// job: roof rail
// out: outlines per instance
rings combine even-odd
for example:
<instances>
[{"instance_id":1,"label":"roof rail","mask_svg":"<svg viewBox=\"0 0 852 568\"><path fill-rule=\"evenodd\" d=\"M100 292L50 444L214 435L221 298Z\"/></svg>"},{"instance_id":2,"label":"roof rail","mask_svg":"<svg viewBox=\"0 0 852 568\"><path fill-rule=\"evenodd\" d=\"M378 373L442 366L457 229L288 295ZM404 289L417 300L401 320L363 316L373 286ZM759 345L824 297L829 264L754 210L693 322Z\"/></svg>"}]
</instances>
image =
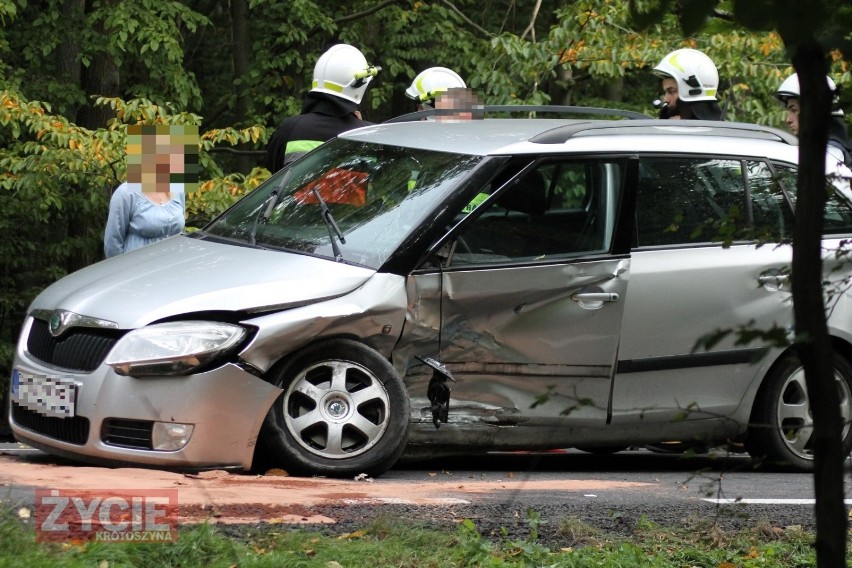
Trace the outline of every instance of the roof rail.
<instances>
[{"instance_id":1,"label":"roof rail","mask_svg":"<svg viewBox=\"0 0 852 568\"><path fill-rule=\"evenodd\" d=\"M740 135L768 138L798 146L798 139L788 132L771 127L749 123L693 120L677 121L644 118L646 120L612 121L584 121L571 123L549 130L530 139L530 142L545 144L560 144L575 136L606 130L617 130L619 134L630 134L642 129L644 134L664 134L673 132L685 134L704 135Z\"/></svg>"},{"instance_id":2,"label":"roof rail","mask_svg":"<svg viewBox=\"0 0 852 568\"><path fill-rule=\"evenodd\" d=\"M486 105L475 109L478 114L517 113L569 114L587 116L609 116L633 119L650 119L647 115L634 111L618 109L561 105ZM428 109L398 116L384 121L384 123L393 123L415 121L437 115L436 109Z\"/></svg>"}]
</instances>

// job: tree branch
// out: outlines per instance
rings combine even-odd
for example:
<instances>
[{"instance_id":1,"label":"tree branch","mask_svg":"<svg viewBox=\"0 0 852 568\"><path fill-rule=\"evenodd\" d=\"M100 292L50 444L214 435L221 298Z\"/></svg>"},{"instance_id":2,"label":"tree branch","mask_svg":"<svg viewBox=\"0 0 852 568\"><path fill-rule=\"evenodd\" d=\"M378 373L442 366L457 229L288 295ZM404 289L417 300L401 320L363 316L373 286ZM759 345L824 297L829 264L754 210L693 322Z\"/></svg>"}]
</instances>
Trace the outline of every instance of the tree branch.
<instances>
[{"instance_id":1,"label":"tree branch","mask_svg":"<svg viewBox=\"0 0 852 568\"><path fill-rule=\"evenodd\" d=\"M525 39L526 35L531 32L532 37L532 41L535 42L535 32L534 25L538 15L541 5L541 0L537 0L535 5L533 11L529 24L520 37L521 40Z\"/></svg>"},{"instance_id":2,"label":"tree branch","mask_svg":"<svg viewBox=\"0 0 852 568\"><path fill-rule=\"evenodd\" d=\"M480 33L488 37L495 35L481 27L471 20L458 8L454 4L448 0L438 0L461 17L463 21Z\"/></svg>"},{"instance_id":3,"label":"tree branch","mask_svg":"<svg viewBox=\"0 0 852 568\"><path fill-rule=\"evenodd\" d=\"M390 5L400 3L400 0L385 0L365 10L344 16L333 20L334 24L341 24L356 20L373 14Z\"/></svg>"}]
</instances>

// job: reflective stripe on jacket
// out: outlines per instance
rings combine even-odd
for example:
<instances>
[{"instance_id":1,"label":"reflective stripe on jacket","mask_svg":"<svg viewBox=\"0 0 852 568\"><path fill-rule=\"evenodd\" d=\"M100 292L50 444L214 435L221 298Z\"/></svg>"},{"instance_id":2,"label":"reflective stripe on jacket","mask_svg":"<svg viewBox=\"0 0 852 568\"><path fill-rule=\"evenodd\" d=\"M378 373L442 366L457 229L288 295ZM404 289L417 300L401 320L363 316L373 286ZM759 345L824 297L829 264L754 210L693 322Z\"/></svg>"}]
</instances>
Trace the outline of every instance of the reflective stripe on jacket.
<instances>
[{"instance_id":1,"label":"reflective stripe on jacket","mask_svg":"<svg viewBox=\"0 0 852 568\"><path fill-rule=\"evenodd\" d=\"M309 92L305 97L301 114L284 119L270 138L267 148L266 167L272 172L278 171L281 167L343 132L372 124L356 117L354 113L358 106L347 100L324 93Z\"/></svg>"}]
</instances>

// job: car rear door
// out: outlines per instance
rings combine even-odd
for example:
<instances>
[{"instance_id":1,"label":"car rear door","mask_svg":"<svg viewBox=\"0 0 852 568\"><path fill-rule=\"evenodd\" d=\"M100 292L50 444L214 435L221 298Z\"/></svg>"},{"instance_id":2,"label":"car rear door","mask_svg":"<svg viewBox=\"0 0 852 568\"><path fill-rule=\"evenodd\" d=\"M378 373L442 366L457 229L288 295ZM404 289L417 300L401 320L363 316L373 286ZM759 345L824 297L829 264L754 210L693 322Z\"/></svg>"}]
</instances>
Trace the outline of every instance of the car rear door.
<instances>
[{"instance_id":1,"label":"car rear door","mask_svg":"<svg viewBox=\"0 0 852 568\"><path fill-rule=\"evenodd\" d=\"M737 409L761 368L755 364L766 345L762 340L740 345L737 332L746 329L787 333L792 327L792 307L788 276L792 250L790 244L781 244L792 232L792 208L769 164L765 161L709 157L667 156L641 158L636 207L636 246L632 253L630 296L625 308L618 368L613 391L613 424L667 422L677 427L687 420L720 419ZM718 341L701 343L715 334Z\"/></svg>"}]
</instances>

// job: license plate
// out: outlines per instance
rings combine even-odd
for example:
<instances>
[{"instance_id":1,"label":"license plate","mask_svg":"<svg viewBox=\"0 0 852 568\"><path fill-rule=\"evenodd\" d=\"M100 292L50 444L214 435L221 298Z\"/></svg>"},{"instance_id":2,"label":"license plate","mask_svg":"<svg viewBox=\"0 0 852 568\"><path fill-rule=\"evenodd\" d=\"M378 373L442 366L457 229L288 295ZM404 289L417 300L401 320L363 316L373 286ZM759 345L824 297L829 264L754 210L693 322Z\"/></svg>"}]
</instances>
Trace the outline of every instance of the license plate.
<instances>
[{"instance_id":1,"label":"license plate","mask_svg":"<svg viewBox=\"0 0 852 568\"><path fill-rule=\"evenodd\" d=\"M11 399L20 405L44 415L65 418L74 417L77 389L73 380L69 378L28 374L13 368L12 377Z\"/></svg>"}]
</instances>

